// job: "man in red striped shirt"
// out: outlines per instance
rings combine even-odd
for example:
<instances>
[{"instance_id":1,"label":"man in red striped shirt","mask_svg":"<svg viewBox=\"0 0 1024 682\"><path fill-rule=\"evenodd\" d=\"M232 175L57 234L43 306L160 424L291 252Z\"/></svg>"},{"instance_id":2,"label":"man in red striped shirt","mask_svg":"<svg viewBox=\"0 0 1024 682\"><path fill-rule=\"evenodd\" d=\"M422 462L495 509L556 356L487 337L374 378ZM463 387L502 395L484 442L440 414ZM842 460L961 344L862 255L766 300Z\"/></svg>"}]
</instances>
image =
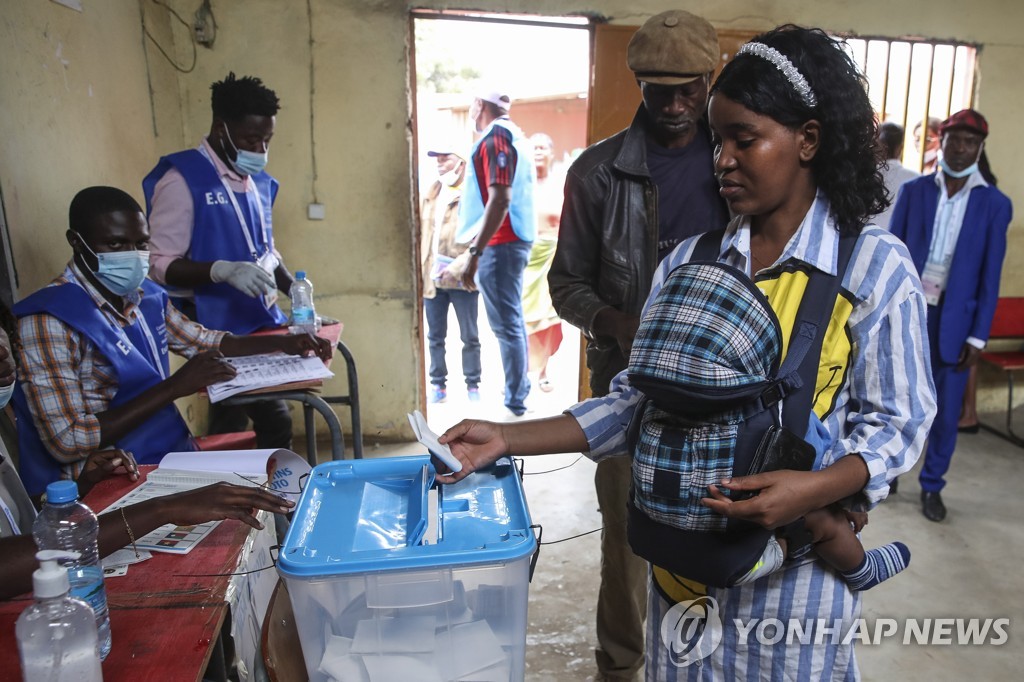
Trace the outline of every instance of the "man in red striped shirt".
<instances>
[{"instance_id":1,"label":"man in red striped shirt","mask_svg":"<svg viewBox=\"0 0 1024 682\"><path fill-rule=\"evenodd\" d=\"M470 114L481 137L474 147L467 170L466 189L460 208L458 242L470 244L470 260L462 281L468 290L481 290L489 323L499 343L505 379L505 406L517 417L526 413L525 400L531 388L527 375L527 341L521 301L523 276L536 232L533 193L536 180L530 141L508 117L511 101L508 95L493 90L474 99Z\"/></svg>"}]
</instances>

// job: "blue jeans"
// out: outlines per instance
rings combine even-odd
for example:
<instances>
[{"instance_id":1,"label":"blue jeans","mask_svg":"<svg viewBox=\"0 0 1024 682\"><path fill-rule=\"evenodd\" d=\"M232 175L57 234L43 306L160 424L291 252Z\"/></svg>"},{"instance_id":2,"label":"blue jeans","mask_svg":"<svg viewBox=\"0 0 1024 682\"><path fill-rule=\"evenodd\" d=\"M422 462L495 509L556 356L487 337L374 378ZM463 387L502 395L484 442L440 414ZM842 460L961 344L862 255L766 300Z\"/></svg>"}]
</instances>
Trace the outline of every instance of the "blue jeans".
<instances>
[{"instance_id":1,"label":"blue jeans","mask_svg":"<svg viewBox=\"0 0 1024 682\"><path fill-rule=\"evenodd\" d=\"M482 294L489 323L498 342L505 378L505 406L518 415L526 412L525 400L530 390L530 383L527 376L527 338L521 301L524 271L529 259L532 242L516 241L498 245L488 245L478 259L477 284Z\"/></svg>"},{"instance_id":2,"label":"blue jeans","mask_svg":"<svg viewBox=\"0 0 1024 682\"><path fill-rule=\"evenodd\" d=\"M478 313L479 293L453 289L437 288L435 298L424 299L424 307L427 324L427 333L430 358L430 383L442 388L446 386L447 370L445 354L449 305L454 307L460 330L460 336L463 345L462 354L462 365L467 387L477 387L481 376L481 350L478 332Z\"/></svg>"}]
</instances>

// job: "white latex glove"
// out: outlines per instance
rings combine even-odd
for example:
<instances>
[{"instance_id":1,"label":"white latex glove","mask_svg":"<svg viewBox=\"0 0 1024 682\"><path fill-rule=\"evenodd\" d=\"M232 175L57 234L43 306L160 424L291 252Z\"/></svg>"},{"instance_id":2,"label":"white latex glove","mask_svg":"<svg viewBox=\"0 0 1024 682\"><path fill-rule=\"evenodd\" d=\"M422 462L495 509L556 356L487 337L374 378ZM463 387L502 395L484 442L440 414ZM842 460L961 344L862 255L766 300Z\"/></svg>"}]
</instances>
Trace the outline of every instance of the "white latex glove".
<instances>
[{"instance_id":1,"label":"white latex glove","mask_svg":"<svg viewBox=\"0 0 1024 682\"><path fill-rule=\"evenodd\" d=\"M225 282L242 292L252 297L271 294L277 289L276 284L272 276L255 263L247 262L233 262L220 260L215 262L211 268L211 280L216 283Z\"/></svg>"}]
</instances>

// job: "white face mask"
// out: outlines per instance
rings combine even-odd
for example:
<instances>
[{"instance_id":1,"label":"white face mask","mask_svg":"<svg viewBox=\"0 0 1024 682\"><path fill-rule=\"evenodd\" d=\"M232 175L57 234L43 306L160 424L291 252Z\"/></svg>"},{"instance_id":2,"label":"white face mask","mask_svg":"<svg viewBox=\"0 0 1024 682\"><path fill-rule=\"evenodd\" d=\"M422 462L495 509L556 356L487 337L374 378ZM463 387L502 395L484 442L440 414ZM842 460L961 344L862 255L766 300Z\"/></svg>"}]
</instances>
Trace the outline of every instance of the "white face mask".
<instances>
[{"instance_id":1,"label":"white face mask","mask_svg":"<svg viewBox=\"0 0 1024 682\"><path fill-rule=\"evenodd\" d=\"M457 186L460 180L462 165L461 163L449 171L440 175L439 180L444 186L451 187Z\"/></svg>"}]
</instances>

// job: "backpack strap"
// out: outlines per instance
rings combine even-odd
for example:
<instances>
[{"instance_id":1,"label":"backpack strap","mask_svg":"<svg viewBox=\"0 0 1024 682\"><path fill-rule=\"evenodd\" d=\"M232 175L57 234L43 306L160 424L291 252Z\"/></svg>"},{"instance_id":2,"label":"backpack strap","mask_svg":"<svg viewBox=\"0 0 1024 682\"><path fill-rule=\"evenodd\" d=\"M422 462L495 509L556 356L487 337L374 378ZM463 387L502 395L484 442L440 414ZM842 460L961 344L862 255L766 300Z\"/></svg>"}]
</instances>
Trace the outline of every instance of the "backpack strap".
<instances>
[{"instance_id":1,"label":"backpack strap","mask_svg":"<svg viewBox=\"0 0 1024 682\"><path fill-rule=\"evenodd\" d=\"M725 233L725 228L720 228L703 234L696 243L690 257L689 261L703 261L718 262L721 250L721 243Z\"/></svg>"},{"instance_id":2,"label":"backpack strap","mask_svg":"<svg viewBox=\"0 0 1024 682\"><path fill-rule=\"evenodd\" d=\"M811 409L824 337L824 331L828 327L840 289L859 235L846 235L840 237L838 249L837 272L834 277L816 269L812 271L794 323L787 354L778 372L779 382L786 382L787 378L794 374L798 377L798 389L790 395L784 405L782 420L784 425L795 433L802 436L806 431ZM781 388L774 386L767 391L780 393ZM762 397L780 399L785 395Z\"/></svg>"}]
</instances>

